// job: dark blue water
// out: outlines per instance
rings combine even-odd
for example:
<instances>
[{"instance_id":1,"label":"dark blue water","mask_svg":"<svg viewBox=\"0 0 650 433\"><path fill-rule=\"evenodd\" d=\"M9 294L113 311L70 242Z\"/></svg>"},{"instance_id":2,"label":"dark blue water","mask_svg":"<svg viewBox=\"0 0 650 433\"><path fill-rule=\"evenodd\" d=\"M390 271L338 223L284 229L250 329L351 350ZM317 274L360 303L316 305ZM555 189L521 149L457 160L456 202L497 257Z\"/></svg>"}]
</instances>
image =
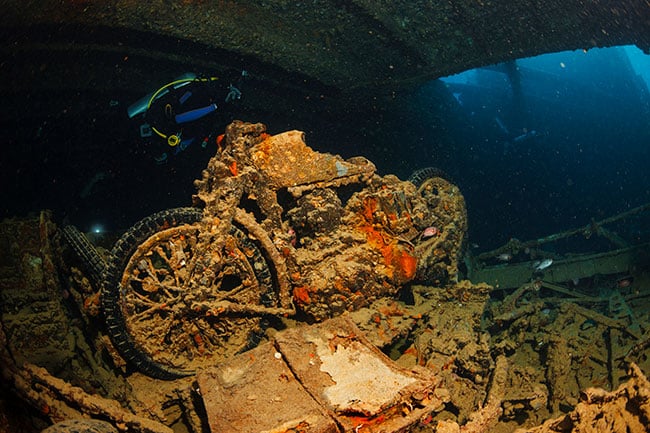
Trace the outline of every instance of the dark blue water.
<instances>
[{"instance_id":1,"label":"dark blue water","mask_svg":"<svg viewBox=\"0 0 650 433\"><path fill-rule=\"evenodd\" d=\"M509 65L494 65L443 80L447 91L441 90L439 81L426 84L403 98L389 122L393 149L387 158L377 157L381 169L405 176L409 169L428 165L440 167L459 185L466 198L470 223L469 240L484 251L502 245L512 237L527 240L582 226L650 202L650 102L646 83L638 74L621 48L560 53L522 60ZM628 219L615 228L629 241L649 240L650 219L647 213L644 217ZM640 61L649 61L639 50Z\"/></svg>"},{"instance_id":2,"label":"dark blue water","mask_svg":"<svg viewBox=\"0 0 650 433\"><path fill-rule=\"evenodd\" d=\"M518 61L514 67L516 72L510 76L501 69L475 71L464 84L452 79L448 85L462 103L454 118L458 126L454 135L460 146L464 145L461 158L449 158L450 171L459 175L458 181L467 199L470 212L471 236L479 245L494 246L510 238L529 239L589 223L590 219L598 220L646 203L650 202L650 105L646 82L640 78L621 48L561 53ZM647 214L645 219L630 219L623 229L629 238L643 234L647 240L649 227Z\"/></svg>"}]
</instances>

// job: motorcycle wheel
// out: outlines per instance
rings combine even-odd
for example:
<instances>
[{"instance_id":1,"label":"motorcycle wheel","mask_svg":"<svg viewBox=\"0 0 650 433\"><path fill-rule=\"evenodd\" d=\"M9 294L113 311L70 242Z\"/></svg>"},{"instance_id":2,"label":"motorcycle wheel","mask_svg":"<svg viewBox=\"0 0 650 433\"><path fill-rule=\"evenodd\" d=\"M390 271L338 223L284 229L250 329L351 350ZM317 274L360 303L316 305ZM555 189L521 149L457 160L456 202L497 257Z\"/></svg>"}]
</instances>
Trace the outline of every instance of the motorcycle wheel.
<instances>
[{"instance_id":1,"label":"motorcycle wheel","mask_svg":"<svg viewBox=\"0 0 650 433\"><path fill-rule=\"evenodd\" d=\"M276 299L274 286L268 264L257 245L238 228L234 227L220 250L197 251L201 232L202 210L195 208L179 208L162 211L143 219L126 232L115 244L107 267L101 299L109 336L121 356L141 372L158 379L172 379L193 374L197 367L212 365L234 354L245 350L257 344L263 331L265 320L262 313L255 313L255 307L275 305ZM223 308L224 304L241 308Z\"/></svg>"}]
</instances>

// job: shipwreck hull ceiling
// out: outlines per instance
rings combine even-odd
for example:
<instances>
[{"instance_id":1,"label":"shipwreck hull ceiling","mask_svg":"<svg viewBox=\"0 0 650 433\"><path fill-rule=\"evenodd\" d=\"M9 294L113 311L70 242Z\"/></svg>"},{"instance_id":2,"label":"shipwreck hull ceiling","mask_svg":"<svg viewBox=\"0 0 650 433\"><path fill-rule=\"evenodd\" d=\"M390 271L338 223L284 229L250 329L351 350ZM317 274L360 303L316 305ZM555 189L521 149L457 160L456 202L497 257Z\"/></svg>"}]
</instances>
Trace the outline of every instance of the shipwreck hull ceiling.
<instances>
[{"instance_id":1,"label":"shipwreck hull ceiling","mask_svg":"<svg viewBox=\"0 0 650 433\"><path fill-rule=\"evenodd\" d=\"M497 2L488 0L422 1L407 0L382 2L368 0L295 2L280 0L258 2L189 0L180 2L118 0L114 1L33 1L5 0L0 22L4 35L3 52L5 59L27 54L30 58L44 50L53 54L74 52L141 57L152 62L163 61L217 70L246 63L258 63L258 68L270 81L281 80L283 86L319 83L327 89L354 92L364 89L384 89L406 84L418 83L475 67L548 52L626 44L636 44L647 51L650 46L650 3L645 0L597 1L563 0L526 0ZM169 42L155 47L147 44L150 39ZM140 82L130 77L123 85ZM85 80L74 80L78 85L83 87Z\"/></svg>"}]
</instances>

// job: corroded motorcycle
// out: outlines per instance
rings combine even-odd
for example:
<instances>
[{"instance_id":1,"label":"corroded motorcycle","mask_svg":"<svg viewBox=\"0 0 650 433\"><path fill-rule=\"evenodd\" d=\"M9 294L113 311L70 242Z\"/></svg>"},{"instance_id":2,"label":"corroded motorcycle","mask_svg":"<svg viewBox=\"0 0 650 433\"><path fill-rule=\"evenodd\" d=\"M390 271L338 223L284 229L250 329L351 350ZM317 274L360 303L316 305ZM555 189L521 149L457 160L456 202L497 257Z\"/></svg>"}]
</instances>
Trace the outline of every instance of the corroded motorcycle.
<instances>
[{"instance_id":1,"label":"corroded motorcycle","mask_svg":"<svg viewBox=\"0 0 650 433\"><path fill-rule=\"evenodd\" d=\"M344 312L364 307L380 297L395 296L402 286L417 279L442 287L456 279L457 258L466 229L465 203L457 187L428 169L419 172L408 182L391 175L378 176L374 165L362 156L345 160L338 156L317 152L306 145L303 132L291 131L273 136L266 133L265 125L233 122L218 140L219 149L195 184L198 191L193 197L194 207L164 210L140 221L117 240L103 274L101 302L111 340L122 357L143 372L156 378L169 379L192 374L196 368L214 363L256 345L272 318L292 317L308 322L320 321Z\"/></svg>"}]
</instances>

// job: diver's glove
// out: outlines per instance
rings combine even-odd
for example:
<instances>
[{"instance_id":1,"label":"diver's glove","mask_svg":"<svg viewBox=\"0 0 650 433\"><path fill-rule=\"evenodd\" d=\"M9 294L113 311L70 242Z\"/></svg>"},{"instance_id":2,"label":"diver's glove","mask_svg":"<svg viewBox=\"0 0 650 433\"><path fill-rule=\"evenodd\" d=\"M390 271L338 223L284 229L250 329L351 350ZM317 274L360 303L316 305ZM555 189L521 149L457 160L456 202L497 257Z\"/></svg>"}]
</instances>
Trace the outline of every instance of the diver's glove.
<instances>
[{"instance_id":1,"label":"diver's glove","mask_svg":"<svg viewBox=\"0 0 650 433\"><path fill-rule=\"evenodd\" d=\"M229 91L225 99L225 102L228 102L241 99L241 95L242 95L241 91L236 87L231 84L229 86Z\"/></svg>"},{"instance_id":2,"label":"diver's glove","mask_svg":"<svg viewBox=\"0 0 650 433\"><path fill-rule=\"evenodd\" d=\"M168 159L168 155L167 152L163 152L162 154L156 157L154 157L154 159L157 165L161 165L167 163Z\"/></svg>"},{"instance_id":3,"label":"diver's glove","mask_svg":"<svg viewBox=\"0 0 650 433\"><path fill-rule=\"evenodd\" d=\"M240 89L243 81L249 78L249 74L247 70L242 70L241 77L236 84L237 86L230 84L228 89L230 89L225 99L225 102L228 102L241 99L242 93Z\"/></svg>"}]
</instances>

